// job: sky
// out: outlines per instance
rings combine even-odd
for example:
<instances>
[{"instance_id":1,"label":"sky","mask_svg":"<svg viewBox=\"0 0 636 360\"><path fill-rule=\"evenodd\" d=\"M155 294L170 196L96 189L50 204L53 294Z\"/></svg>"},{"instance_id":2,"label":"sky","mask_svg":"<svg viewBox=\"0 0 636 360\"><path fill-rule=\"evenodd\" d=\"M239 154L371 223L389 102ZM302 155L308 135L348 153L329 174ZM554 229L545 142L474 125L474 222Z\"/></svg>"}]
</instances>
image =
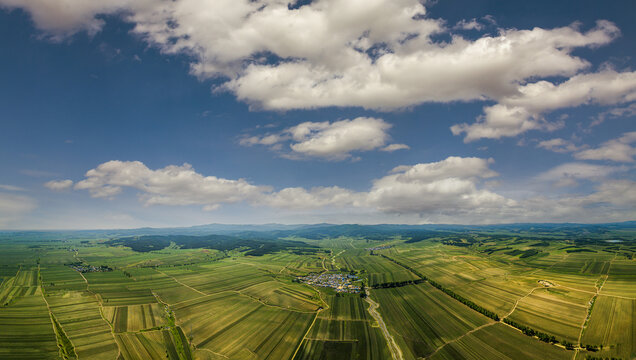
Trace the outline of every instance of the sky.
<instances>
[{"instance_id":1,"label":"sky","mask_svg":"<svg viewBox=\"0 0 636 360\"><path fill-rule=\"evenodd\" d=\"M636 21L636 1L597 1L538 1L296 0L101 0L0 0L0 229L78 229L186 226L211 223L335 223L482 224L524 222L610 222L636 219Z\"/></svg>"}]
</instances>

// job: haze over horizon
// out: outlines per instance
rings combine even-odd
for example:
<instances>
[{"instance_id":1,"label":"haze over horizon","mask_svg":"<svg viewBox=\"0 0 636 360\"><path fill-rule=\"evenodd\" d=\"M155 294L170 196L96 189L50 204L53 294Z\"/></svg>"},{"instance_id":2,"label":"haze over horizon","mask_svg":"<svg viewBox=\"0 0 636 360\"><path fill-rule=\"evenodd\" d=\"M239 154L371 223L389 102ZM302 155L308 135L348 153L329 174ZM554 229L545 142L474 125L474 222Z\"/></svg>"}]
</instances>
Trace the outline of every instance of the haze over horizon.
<instances>
[{"instance_id":1,"label":"haze over horizon","mask_svg":"<svg viewBox=\"0 0 636 360\"><path fill-rule=\"evenodd\" d=\"M593 2L539 1L525 4L488 1L445 2L408 0L229 1L65 0L66 7L50 5L47 1L0 0L0 39L2 45L0 93L0 229L115 229L143 227L175 227L214 223L245 224L351 224L487 224L541 222L605 223L636 220L636 42L635 1L616 1L600 6Z\"/></svg>"}]
</instances>

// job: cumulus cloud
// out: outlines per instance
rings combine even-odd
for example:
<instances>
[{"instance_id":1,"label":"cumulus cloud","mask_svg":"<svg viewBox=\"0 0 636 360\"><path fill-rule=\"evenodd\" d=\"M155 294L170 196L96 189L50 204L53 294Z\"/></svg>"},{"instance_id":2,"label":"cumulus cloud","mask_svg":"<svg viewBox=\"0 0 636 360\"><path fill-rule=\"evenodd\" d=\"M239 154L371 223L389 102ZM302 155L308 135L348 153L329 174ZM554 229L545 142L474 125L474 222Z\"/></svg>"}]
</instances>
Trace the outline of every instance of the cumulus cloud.
<instances>
[{"instance_id":1,"label":"cumulus cloud","mask_svg":"<svg viewBox=\"0 0 636 360\"><path fill-rule=\"evenodd\" d=\"M253 198L270 189L269 187L251 185L245 179L231 180L198 174L188 163L180 166L172 165L156 170L150 169L138 161L110 161L100 165L96 168L88 171L85 179L76 183L75 189L89 191L93 197L99 197L110 198L120 193L124 187L134 188L140 191L140 200L147 205L204 205L211 209L223 203L234 203Z\"/></svg>"},{"instance_id":2,"label":"cumulus cloud","mask_svg":"<svg viewBox=\"0 0 636 360\"><path fill-rule=\"evenodd\" d=\"M66 179L68 180L53 180L45 183L44 186L52 190L57 191L67 190L71 188L73 186L73 182L74 181Z\"/></svg>"},{"instance_id":3,"label":"cumulus cloud","mask_svg":"<svg viewBox=\"0 0 636 360\"><path fill-rule=\"evenodd\" d=\"M245 146L262 145L269 146L274 150L282 150L282 144L289 142L289 150L291 154L285 153L287 157L293 158L304 157L316 157L334 160L341 160L350 158L352 152L358 152L375 150L380 148L384 151L393 151L401 149L408 149L408 145L400 144L393 144L385 146L389 138L388 132L392 125L379 118L359 117L351 120L347 119L333 122L307 122L285 129L278 133L268 134L261 136L251 136L242 138L239 143Z\"/></svg>"},{"instance_id":4,"label":"cumulus cloud","mask_svg":"<svg viewBox=\"0 0 636 360\"><path fill-rule=\"evenodd\" d=\"M294 211L341 211L389 216L421 222L480 223L527 221L580 221L586 219L593 221L620 221L635 215L633 194L636 183L616 176L630 169L624 166L605 166L582 163L567 163L541 174L537 180L555 183L562 181L586 179L595 183L596 189L592 194L560 197L535 196L513 199L493 191L489 185L499 174L490 168L494 160L471 157L449 157L441 161L396 167L386 175L374 180L371 187L365 191L357 191L336 186L326 186L310 188L294 187L275 189L270 186L256 185L243 180L224 179L197 173L190 165L170 166L154 170L139 162L108 161L87 172L85 179L76 183L75 190L87 190L95 197L113 198L125 188L136 190L140 201L147 206L157 205L170 206L197 205L210 212L226 204L243 203L254 206ZM0 202L7 196L0 193Z\"/></svg>"},{"instance_id":5,"label":"cumulus cloud","mask_svg":"<svg viewBox=\"0 0 636 360\"><path fill-rule=\"evenodd\" d=\"M636 156L636 148L631 145L632 143L636 142L636 132L629 132L620 137L603 143L600 147L591 149L584 150L574 154L575 158L589 160L608 160L616 162L634 162L634 156Z\"/></svg>"},{"instance_id":6,"label":"cumulus cloud","mask_svg":"<svg viewBox=\"0 0 636 360\"><path fill-rule=\"evenodd\" d=\"M542 148L547 150L559 153L565 153L577 151L583 147L575 145L572 141L560 138L551 139L542 141L540 141L537 145L538 148Z\"/></svg>"},{"instance_id":7,"label":"cumulus cloud","mask_svg":"<svg viewBox=\"0 0 636 360\"><path fill-rule=\"evenodd\" d=\"M498 138L517 135L530 130L544 130L551 131L561 127L563 123L546 121L542 115L549 111L588 104L610 105L631 102L636 100L636 72L617 72L609 68L598 73L582 74L574 76L558 85L548 81L540 81L519 87L516 94L500 98L497 104L484 108L484 115L479 118L477 122L470 124L465 123L452 126L451 131L456 135L465 134L464 142L468 142L483 138Z\"/></svg>"},{"instance_id":8,"label":"cumulus cloud","mask_svg":"<svg viewBox=\"0 0 636 360\"><path fill-rule=\"evenodd\" d=\"M225 82L217 89L231 91L240 99L261 108L282 110L340 106L356 106L373 109L388 110L430 102L514 99L529 79L558 76L571 76L588 67L588 62L571 54L575 48L602 46L619 36L620 30L609 21L598 21L595 27L583 33L577 25L551 29L534 28L529 30L502 29L495 35L486 35L474 40L464 38L445 26L445 20L428 18L424 3L418 0L317 0L298 6L279 0L226 0L214 1L192 0L108 0L100 1L68 0L52 3L46 0L0 0L0 5L10 8L21 8L29 12L36 26L47 33L59 38L81 31L98 32L105 22L103 15L116 14L135 26L132 31L167 54L186 54L191 56L191 73L201 78L215 78ZM510 136L516 132L540 127L536 119L517 121L516 130L509 128L484 134L491 137ZM474 19L458 23L458 28L480 30L480 24ZM435 41L434 36L440 33L451 34L451 41ZM517 112L507 101L508 113ZM464 127L465 132L473 133L478 130Z\"/></svg>"},{"instance_id":9,"label":"cumulus cloud","mask_svg":"<svg viewBox=\"0 0 636 360\"><path fill-rule=\"evenodd\" d=\"M478 188L479 179L491 178L498 175L488 167L492 160L475 158L450 157L442 161L411 166L401 166L394 169L391 174L374 181L373 186L367 196L367 202L382 211L393 213L418 213L418 214L474 211L483 211L488 208L500 208L513 205L514 202L490 191Z\"/></svg>"},{"instance_id":10,"label":"cumulus cloud","mask_svg":"<svg viewBox=\"0 0 636 360\"><path fill-rule=\"evenodd\" d=\"M204 176L196 172L190 165L170 166L156 170L150 169L140 162L109 161L86 173L86 178L76 183L75 189L89 191L93 197L113 198L125 188L138 189L138 197L145 205L200 205L206 210L216 210L220 205L243 202L259 206L289 209L315 209L329 207L346 207L378 210L383 212L402 214L450 213L454 211L473 212L495 207L508 206L514 202L494 193L480 188L481 180L494 177L498 174L489 168L492 159L450 157L442 161L394 168L390 174L375 180L371 189L360 192L335 186L319 187L308 189L298 187L286 188L276 191L270 186L253 185L242 179L236 180L223 179L212 176Z\"/></svg>"}]
</instances>

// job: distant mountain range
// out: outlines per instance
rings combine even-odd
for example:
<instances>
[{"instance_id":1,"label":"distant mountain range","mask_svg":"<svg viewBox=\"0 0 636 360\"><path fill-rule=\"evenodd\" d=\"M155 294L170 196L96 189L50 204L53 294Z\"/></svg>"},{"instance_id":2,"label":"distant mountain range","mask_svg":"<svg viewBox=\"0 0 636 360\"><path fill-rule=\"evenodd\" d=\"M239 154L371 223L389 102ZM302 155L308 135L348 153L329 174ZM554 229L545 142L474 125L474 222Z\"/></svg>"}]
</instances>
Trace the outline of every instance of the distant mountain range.
<instances>
[{"instance_id":1,"label":"distant mountain range","mask_svg":"<svg viewBox=\"0 0 636 360\"><path fill-rule=\"evenodd\" d=\"M558 223L526 223L483 225L457 225L439 224L417 225L388 224L366 225L350 224L338 225L325 223L288 225L282 224L239 225L235 224L211 224L187 227L89 230L49 231L0 231L0 239L4 237L19 238L41 238L45 237L53 239L62 238L115 238L127 236L158 235L188 235L195 236L216 234L240 236L246 238L257 238L302 237L312 239L343 236L363 236L369 238L386 238L386 236L395 235L434 232L450 232L454 233L471 232L491 232L515 234L521 234L568 235L602 234L610 231L625 230L636 230L636 220L627 222L596 224Z\"/></svg>"}]
</instances>

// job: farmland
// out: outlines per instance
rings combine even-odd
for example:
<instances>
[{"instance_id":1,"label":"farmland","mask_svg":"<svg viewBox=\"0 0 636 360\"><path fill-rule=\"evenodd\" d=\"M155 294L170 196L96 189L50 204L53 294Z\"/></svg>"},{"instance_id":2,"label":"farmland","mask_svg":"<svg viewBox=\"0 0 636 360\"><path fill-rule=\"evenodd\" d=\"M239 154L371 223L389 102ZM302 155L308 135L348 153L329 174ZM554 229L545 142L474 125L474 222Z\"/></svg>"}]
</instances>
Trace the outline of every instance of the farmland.
<instances>
[{"instance_id":1,"label":"farmland","mask_svg":"<svg viewBox=\"0 0 636 360\"><path fill-rule=\"evenodd\" d=\"M491 229L413 232L360 227L320 228L276 234L281 243L266 233L237 243L238 234L228 237L147 238L137 246L134 238L84 237L60 233L54 238L4 234L0 243L0 358L69 359L541 359L633 358L636 354L636 263L632 255L636 250L636 231L621 230L621 243L603 241L610 229L595 242L588 229L580 241L553 231L540 232L532 230Z\"/></svg>"}]
</instances>

